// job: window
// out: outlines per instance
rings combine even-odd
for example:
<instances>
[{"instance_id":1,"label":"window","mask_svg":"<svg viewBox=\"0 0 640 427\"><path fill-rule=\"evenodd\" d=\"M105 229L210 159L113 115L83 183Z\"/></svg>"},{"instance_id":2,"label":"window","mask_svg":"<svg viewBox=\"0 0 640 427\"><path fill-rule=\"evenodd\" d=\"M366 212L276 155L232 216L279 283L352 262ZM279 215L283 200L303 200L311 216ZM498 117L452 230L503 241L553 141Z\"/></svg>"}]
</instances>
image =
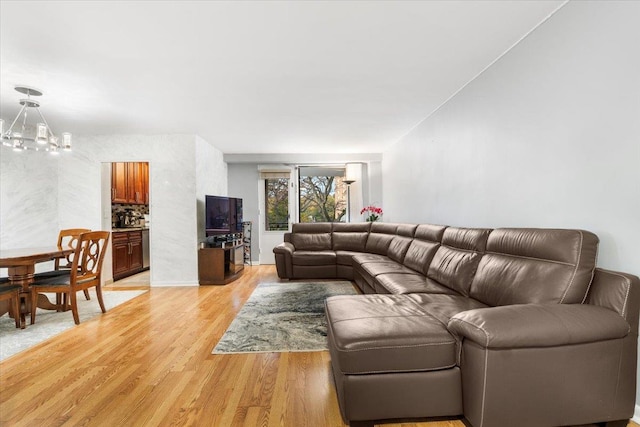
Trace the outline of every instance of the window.
<instances>
[{"instance_id":1,"label":"window","mask_svg":"<svg viewBox=\"0 0 640 427\"><path fill-rule=\"evenodd\" d=\"M343 221L346 213L346 185L343 181L345 171L343 167L299 167L299 222L338 222Z\"/></svg>"},{"instance_id":2,"label":"window","mask_svg":"<svg viewBox=\"0 0 640 427\"><path fill-rule=\"evenodd\" d=\"M289 178L279 177L273 178L265 178L265 231L287 231L289 219Z\"/></svg>"}]
</instances>

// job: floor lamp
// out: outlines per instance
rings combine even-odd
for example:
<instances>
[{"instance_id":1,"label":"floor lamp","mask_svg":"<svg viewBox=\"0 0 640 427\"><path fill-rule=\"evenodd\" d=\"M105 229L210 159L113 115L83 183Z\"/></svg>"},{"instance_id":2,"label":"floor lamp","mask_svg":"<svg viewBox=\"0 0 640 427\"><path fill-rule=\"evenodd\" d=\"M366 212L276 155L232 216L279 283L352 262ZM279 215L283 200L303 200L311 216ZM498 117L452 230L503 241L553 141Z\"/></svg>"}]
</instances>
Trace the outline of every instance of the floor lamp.
<instances>
[{"instance_id":1,"label":"floor lamp","mask_svg":"<svg viewBox=\"0 0 640 427\"><path fill-rule=\"evenodd\" d=\"M351 220L350 218L351 210L350 203L351 205L350 189L350 185L356 181L355 176L355 164L347 164L345 170L345 177L343 182L347 184L347 220L348 224Z\"/></svg>"}]
</instances>

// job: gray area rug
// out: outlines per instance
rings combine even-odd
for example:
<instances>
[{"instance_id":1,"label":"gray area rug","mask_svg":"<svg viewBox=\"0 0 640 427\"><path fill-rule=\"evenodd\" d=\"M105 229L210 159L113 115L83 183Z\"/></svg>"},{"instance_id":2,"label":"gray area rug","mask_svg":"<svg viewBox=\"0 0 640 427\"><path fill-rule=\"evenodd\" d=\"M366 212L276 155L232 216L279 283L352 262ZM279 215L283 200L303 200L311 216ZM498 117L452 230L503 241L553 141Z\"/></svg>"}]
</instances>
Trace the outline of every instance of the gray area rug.
<instances>
[{"instance_id":1,"label":"gray area rug","mask_svg":"<svg viewBox=\"0 0 640 427\"><path fill-rule=\"evenodd\" d=\"M7 314L0 317L0 361L38 344L75 326L71 311L61 312L39 309L36 313L36 324L30 325L29 315L27 319L27 325L25 329L16 329L14 320ZM78 304L79 316L81 324L97 316L102 313L94 291L90 291L91 300L86 301L82 293L78 293ZM146 292L146 290L138 290L134 291L103 291L103 299L107 311ZM51 302L55 300L55 294L46 294Z\"/></svg>"},{"instance_id":2,"label":"gray area rug","mask_svg":"<svg viewBox=\"0 0 640 427\"><path fill-rule=\"evenodd\" d=\"M213 354L264 352L317 351L327 350L327 327L324 311L324 301L328 296L356 294L354 286L348 281L302 282L261 283L254 291L213 350Z\"/></svg>"}]
</instances>

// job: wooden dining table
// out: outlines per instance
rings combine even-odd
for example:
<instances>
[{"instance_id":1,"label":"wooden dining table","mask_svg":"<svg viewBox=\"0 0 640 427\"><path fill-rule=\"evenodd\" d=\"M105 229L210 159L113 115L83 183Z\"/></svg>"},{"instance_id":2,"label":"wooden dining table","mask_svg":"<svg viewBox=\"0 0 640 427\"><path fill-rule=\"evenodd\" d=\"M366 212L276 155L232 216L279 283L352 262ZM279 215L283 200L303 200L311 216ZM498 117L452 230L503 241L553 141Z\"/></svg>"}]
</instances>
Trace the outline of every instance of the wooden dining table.
<instances>
[{"instance_id":1,"label":"wooden dining table","mask_svg":"<svg viewBox=\"0 0 640 427\"><path fill-rule=\"evenodd\" d=\"M0 268L7 268L9 280L11 284L21 285L22 289L21 293L25 295L24 304L21 308L21 314L31 313L30 300L27 294L30 292L30 284L34 282L35 264L45 262L64 257L74 251L70 248L61 248L57 246L47 246L43 247L25 248L0 250ZM45 295L40 294L38 297L37 307L45 309L53 310L57 309L56 305L51 303ZM0 307L0 313L6 312L4 307Z\"/></svg>"}]
</instances>

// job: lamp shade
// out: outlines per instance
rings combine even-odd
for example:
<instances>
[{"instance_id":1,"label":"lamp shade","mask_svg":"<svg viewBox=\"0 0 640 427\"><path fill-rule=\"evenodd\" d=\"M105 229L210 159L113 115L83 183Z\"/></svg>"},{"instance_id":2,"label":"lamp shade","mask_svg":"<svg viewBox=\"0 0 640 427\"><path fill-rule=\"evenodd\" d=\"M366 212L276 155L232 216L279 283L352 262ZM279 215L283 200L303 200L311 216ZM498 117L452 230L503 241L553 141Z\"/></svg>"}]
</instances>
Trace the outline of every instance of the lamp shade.
<instances>
[{"instance_id":1,"label":"lamp shade","mask_svg":"<svg viewBox=\"0 0 640 427\"><path fill-rule=\"evenodd\" d=\"M350 184L356 181L359 175L359 165L354 163L348 163L347 165L346 163L345 173L345 177L343 181L344 182L348 184Z\"/></svg>"}]
</instances>

